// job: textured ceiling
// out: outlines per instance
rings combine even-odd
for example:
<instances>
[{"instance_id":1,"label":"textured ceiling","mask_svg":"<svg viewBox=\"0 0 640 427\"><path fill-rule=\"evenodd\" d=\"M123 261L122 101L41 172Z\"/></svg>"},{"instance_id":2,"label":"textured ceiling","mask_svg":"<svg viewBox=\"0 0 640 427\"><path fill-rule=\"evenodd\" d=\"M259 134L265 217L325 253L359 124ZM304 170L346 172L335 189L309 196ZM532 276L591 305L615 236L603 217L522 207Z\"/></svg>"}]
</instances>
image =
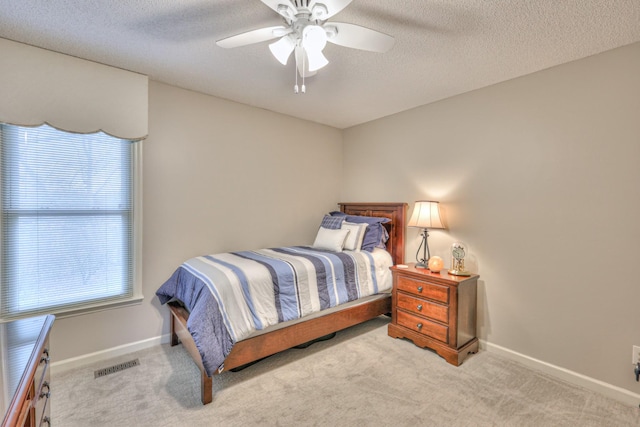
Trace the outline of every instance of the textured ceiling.
<instances>
[{"instance_id":1,"label":"textured ceiling","mask_svg":"<svg viewBox=\"0 0 640 427\"><path fill-rule=\"evenodd\" d=\"M154 80L339 128L345 128L462 93L631 43L640 41L640 0L356 0L331 20L362 25L395 36L395 46L386 54L370 53L329 44L323 51L331 63L306 81L307 94L293 94L295 74L293 61L284 67L274 59L268 49L268 42L229 50L218 47L214 41L242 32L283 23L279 16L258 0L137 0L121 1L87 0L0 0L0 37L41 47L145 74Z\"/></svg>"}]
</instances>

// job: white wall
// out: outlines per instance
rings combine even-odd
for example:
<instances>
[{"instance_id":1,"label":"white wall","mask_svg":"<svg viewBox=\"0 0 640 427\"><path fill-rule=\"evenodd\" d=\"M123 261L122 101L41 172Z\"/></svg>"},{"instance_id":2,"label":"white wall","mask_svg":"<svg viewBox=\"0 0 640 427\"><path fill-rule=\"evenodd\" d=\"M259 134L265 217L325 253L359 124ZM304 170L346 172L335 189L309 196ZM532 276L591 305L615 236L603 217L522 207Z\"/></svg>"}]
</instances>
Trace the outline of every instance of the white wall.
<instances>
[{"instance_id":1,"label":"white wall","mask_svg":"<svg viewBox=\"0 0 640 427\"><path fill-rule=\"evenodd\" d=\"M145 299L141 305L56 320L51 337L54 361L65 360L168 334L168 309L160 306L154 292L186 258L207 253L284 245L312 243L323 213L337 207L341 176L342 136L338 130L282 115L150 81L149 92L149 138L144 142L143 255L143 292Z\"/></svg>"},{"instance_id":2,"label":"white wall","mask_svg":"<svg viewBox=\"0 0 640 427\"><path fill-rule=\"evenodd\" d=\"M430 232L432 255L440 255L450 265L449 244L458 239L468 243L471 254L468 267L481 275L479 290L479 336L488 342L639 394L640 385L635 382L631 362L632 344L640 345L640 277L637 273L640 238L640 43L635 44L355 127L344 132L344 182L341 198L346 200L410 202L421 199L441 200L449 230ZM418 230L409 229L407 261L412 261L418 244ZM383 166L389 173L377 173Z\"/></svg>"}]
</instances>

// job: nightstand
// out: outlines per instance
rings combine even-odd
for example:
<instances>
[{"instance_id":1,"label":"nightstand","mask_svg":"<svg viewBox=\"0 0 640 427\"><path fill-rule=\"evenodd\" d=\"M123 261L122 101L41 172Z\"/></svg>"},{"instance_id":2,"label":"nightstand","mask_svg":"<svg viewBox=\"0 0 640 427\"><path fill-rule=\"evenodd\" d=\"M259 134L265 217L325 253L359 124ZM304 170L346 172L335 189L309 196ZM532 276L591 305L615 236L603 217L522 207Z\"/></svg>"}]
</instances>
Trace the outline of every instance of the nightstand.
<instances>
[{"instance_id":1,"label":"nightstand","mask_svg":"<svg viewBox=\"0 0 640 427\"><path fill-rule=\"evenodd\" d=\"M467 277L450 275L444 270L439 273L434 273L427 269L415 268L413 263L406 268L391 267L393 279L392 304L392 321L388 327L388 335L395 338L407 338L419 347L432 349L449 363L459 367L468 354L478 352L478 340L476 336L476 308L478 275L472 275Z\"/></svg>"}]
</instances>

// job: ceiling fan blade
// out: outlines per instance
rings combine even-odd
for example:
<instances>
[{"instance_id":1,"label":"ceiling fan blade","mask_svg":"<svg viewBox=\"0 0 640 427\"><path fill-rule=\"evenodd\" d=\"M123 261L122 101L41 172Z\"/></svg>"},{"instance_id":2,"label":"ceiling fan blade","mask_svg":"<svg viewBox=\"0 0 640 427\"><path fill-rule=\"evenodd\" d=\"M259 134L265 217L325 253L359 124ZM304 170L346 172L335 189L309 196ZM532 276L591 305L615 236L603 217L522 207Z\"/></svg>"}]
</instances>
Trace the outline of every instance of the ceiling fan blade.
<instances>
[{"instance_id":1,"label":"ceiling fan blade","mask_svg":"<svg viewBox=\"0 0 640 427\"><path fill-rule=\"evenodd\" d=\"M298 46L295 49L295 56L298 73L302 78L303 74L305 78L313 76L318 72L316 71L309 71L309 62L305 51L302 47Z\"/></svg>"},{"instance_id":2,"label":"ceiling fan blade","mask_svg":"<svg viewBox=\"0 0 640 427\"><path fill-rule=\"evenodd\" d=\"M391 36L368 28L353 24L334 22L329 22L324 27L327 31L328 37L327 41L341 46L368 51L383 53L389 50L395 44L395 39ZM333 29L337 30L334 35Z\"/></svg>"},{"instance_id":3,"label":"ceiling fan blade","mask_svg":"<svg viewBox=\"0 0 640 427\"><path fill-rule=\"evenodd\" d=\"M253 44L273 39L282 36L283 32L288 30L288 28L283 26L275 26L273 27L268 27L250 31L219 40L215 43L219 46L225 48L233 48Z\"/></svg>"},{"instance_id":4,"label":"ceiling fan blade","mask_svg":"<svg viewBox=\"0 0 640 427\"><path fill-rule=\"evenodd\" d=\"M324 16L318 17L322 20L325 20L335 15L341 11L350 4L353 0L311 0L309 3L309 10L313 11L314 6L318 3L326 6L328 13Z\"/></svg>"}]
</instances>

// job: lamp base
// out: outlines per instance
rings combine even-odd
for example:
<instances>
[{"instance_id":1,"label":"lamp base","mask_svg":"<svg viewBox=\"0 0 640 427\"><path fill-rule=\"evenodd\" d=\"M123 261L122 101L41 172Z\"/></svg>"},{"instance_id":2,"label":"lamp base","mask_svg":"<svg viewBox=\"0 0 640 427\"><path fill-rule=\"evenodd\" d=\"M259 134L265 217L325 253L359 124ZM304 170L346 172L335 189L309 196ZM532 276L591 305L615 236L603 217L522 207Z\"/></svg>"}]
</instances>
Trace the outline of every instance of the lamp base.
<instances>
[{"instance_id":1,"label":"lamp base","mask_svg":"<svg viewBox=\"0 0 640 427\"><path fill-rule=\"evenodd\" d=\"M420 262L415 264L415 268L419 268L428 269L427 263L425 262Z\"/></svg>"}]
</instances>

